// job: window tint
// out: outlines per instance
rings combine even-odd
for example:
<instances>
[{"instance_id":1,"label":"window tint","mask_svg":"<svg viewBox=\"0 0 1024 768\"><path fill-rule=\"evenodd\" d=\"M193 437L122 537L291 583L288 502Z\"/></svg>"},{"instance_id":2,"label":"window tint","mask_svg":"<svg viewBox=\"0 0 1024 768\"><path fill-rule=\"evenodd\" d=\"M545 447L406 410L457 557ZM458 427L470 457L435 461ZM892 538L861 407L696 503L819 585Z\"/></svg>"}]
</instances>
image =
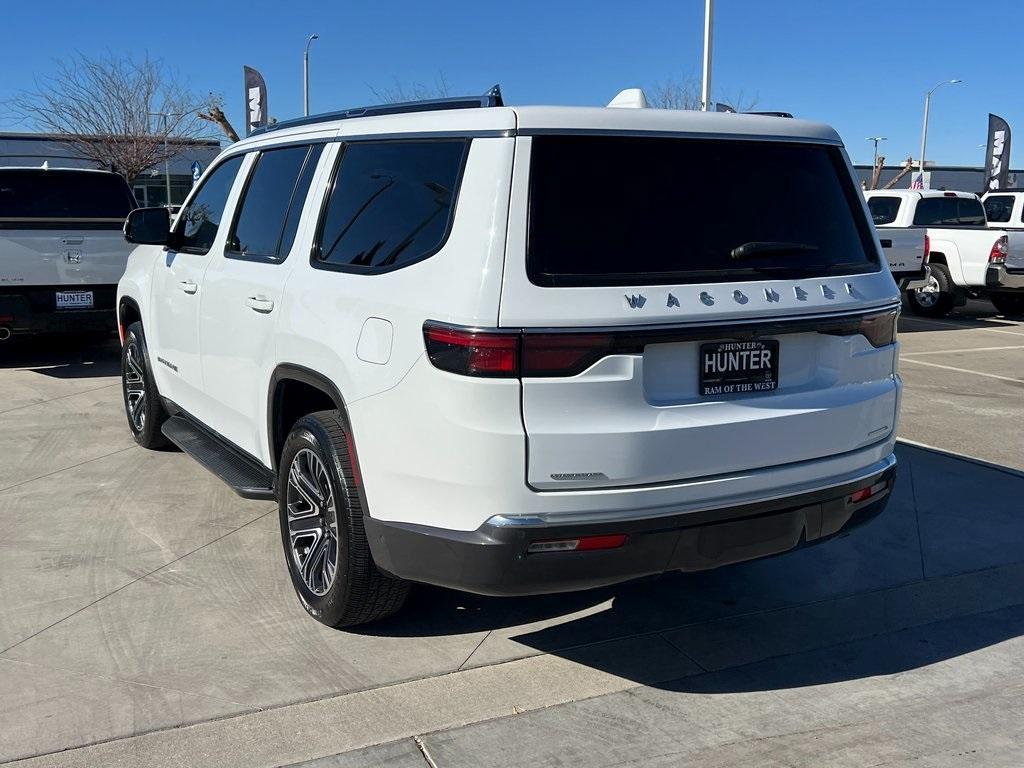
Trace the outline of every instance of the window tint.
<instances>
[{"instance_id":1,"label":"window tint","mask_svg":"<svg viewBox=\"0 0 1024 768\"><path fill-rule=\"evenodd\" d=\"M375 142L351 144L345 147L322 226L317 255L320 262L354 270L384 269L398 267L429 256L442 245L450 224L468 142L464 140Z\"/></svg>"},{"instance_id":2,"label":"window tint","mask_svg":"<svg viewBox=\"0 0 1024 768\"><path fill-rule=\"evenodd\" d=\"M861 193L854 187L839 149L827 146L753 141L623 137L541 136L532 139L527 267L530 280L539 285L629 285L645 283L703 282L859 273L879 269L870 227L863 214Z\"/></svg>"},{"instance_id":3,"label":"window tint","mask_svg":"<svg viewBox=\"0 0 1024 768\"><path fill-rule=\"evenodd\" d=\"M948 227L963 226L985 226L985 214L984 209L980 201L974 198L944 197L936 197L924 198L918 201L913 222L915 225Z\"/></svg>"},{"instance_id":4,"label":"window tint","mask_svg":"<svg viewBox=\"0 0 1024 768\"><path fill-rule=\"evenodd\" d=\"M889 224L895 221L900 207L901 198L897 197L871 197L867 202L872 218L874 225L881 225Z\"/></svg>"},{"instance_id":5,"label":"window tint","mask_svg":"<svg viewBox=\"0 0 1024 768\"><path fill-rule=\"evenodd\" d=\"M136 204L128 185L122 177L116 174L85 171L19 169L1 169L0 174L0 219L61 219L72 220L95 219L114 219L123 221Z\"/></svg>"},{"instance_id":6,"label":"window tint","mask_svg":"<svg viewBox=\"0 0 1024 768\"><path fill-rule=\"evenodd\" d=\"M290 147L262 152L257 160L242 199L233 232L229 240L229 250L248 256L283 259L291 249L303 205L321 150L321 145Z\"/></svg>"},{"instance_id":7,"label":"window tint","mask_svg":"<svg viewBox=\"0 0 1024 768\"><path fill-rule=\"evenodd\" d=\"M242 161L242 156L238 155L223 162L211 172L188 205L178 216L179 249L206 254L212 245L222 218L228 196Z\"/></svg>"},{"instance_id":8,"label":"window tint","mask_svg":"<svg viewBox=\"0 0 1024 768\"><path fill-rule=\"evenodd\" d=\"M988 222L1004 223L1010 221L1014 201L1014 197L1009 195L999 195L986 198L983 204Z\"/></svg>"}]
</instances>

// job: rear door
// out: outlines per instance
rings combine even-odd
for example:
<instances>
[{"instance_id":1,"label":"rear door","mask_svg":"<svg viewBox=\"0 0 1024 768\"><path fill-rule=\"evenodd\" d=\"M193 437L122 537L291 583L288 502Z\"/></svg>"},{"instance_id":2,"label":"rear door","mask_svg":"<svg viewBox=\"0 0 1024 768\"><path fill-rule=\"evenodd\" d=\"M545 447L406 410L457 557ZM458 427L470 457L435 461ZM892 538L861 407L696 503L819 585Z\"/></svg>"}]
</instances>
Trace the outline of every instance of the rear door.
<instances>
[{"instance_id":1,"label":"rear door","mask_svg":"<svg viewBox=\"0 0 1024 768\"><path fill-rule=\"evenodd\" d=\"M0 288L23 287L37 311L101 308L103 300L112 300L111 289L123 274L129 249L121 233L124 219L134 206L134 200L124 179L115 174L95 170L41 169L0 169Z\"/></svg>"},{"instance_id":2,"label":"rear door","mask_svg":"<svg viewBox=\"0 0 1024 768\"><path fill-rule=\"evenodd\" d=\"M275 364L275 330L280 314L286 280L296 261L309 253L291 255L311 183L317 168L323 144L270 148L256 155L222 250L214 254L204 276L199 329L204 386L207 397L197 417L243 450L271 464L259 439L260 424L264 424L269 374Z\"/></svg>"},{"instance_id":3,"label":"rear door","mask_svg":"<svg viewBox=\"0 0 1024 768\"><path fill-rule=\"evenodd\" d=\"M500 326L524 328L522 395L524 423L528 438L528 484L540 490L637 486L709 477L840 454L886 439L894 428L897 388L893 373L896 287L882 263L861 196L852 183L848 163L839 147L797 143L707 139L545 135L518 138Z\"/></svg>"}]
</instances>

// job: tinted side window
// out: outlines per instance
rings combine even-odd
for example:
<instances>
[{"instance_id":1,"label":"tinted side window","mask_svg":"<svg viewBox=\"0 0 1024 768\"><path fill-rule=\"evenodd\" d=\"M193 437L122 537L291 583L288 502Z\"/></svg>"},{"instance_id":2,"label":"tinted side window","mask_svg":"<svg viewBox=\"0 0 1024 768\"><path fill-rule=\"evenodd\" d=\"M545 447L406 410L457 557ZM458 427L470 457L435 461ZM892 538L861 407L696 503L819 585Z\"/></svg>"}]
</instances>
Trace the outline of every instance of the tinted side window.
<instances>
[{"instance_id":1,"label":"tinted side window","mask_svg":"<svg viewBox=\"0 0 1024 768\"><path fill-rule=\"evenodd\" d=\"M262 257L277 260L286 257L291 248L301 211L322 147L318 145L290 147L262 152L257 160L242 198L232 233L228 240L228 251L247 256Z\"/></svg>"},{"instance_id":2,"label":"tinted side window","mask_svg":"<svg viewBox=\"0 0 1024 768\"><path fill-rule=\"evenodd\" d=\"M991 196L985 199L984 204L985 213L989 222L1004 223L1010 221L1014 200L1013 196L1005 195Z\"/></svg>"},{"instance_id":3,"label":"tinted side window","mask_svg":"<svg viewBox=\"0 0 1024 768\"><path fill-rule=\"evenodd\" d=\"M323 220L314 262L355 271L395 268L425 258L438 250L446 238L453 212L468 142L464 140L356 142L345 147Z\"/></svg>"},{"instance_id":4,"label":"tinted side window","mask_svg":"<svg viewBox=\"0 0 1024 768\"><path fill-rule=\"evenodd\" d=\"M215 238L225 209L227 198L242 161L242 156L238 155L223 162L205 179L201 187L185 209L179 214L178 225L179 238L178 249L203 254L208 252Z\"/></svg>"},{"instance_id":5,"label":"tinted side window","mask_svg":"<svg viewBox=\"0 0 1024 768\"><path fill-rule=\"evenodd\" d=\"M882 225L892 223L896 218L900 207L901 199L898 197L871 197L868 201L868 206L874 225Z\"/></svg>"},{"instance_id":6,"label":"tinted side window","mask_svg":"<svg viewBox=\"0 0 1024 768\"><path fill-rule=\"evenodd\" d=\"M916 209L913 224L927 226L983 226L985 222L984 209L978 199L951 197L933 197L919 200Z\"/></svg>"}]
</instances>

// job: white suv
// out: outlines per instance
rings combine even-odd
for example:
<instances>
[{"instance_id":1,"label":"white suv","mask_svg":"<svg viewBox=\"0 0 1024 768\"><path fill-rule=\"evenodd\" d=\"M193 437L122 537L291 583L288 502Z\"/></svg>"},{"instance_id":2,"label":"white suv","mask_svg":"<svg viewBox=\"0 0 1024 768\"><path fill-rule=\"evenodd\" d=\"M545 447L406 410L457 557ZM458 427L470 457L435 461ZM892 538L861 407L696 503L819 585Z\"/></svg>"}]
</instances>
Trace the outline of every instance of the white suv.
<instances>
[{"instance_id":1,"label":"white suv","mask_svg":"<svg viewBox=\"0 0 1024 768\"><path fill-rule=\"evenodd\" d=\"M496 596L583 589L665 571L705 569L781 552L837 533L882 511L895 478L894 441L901 393L895 332L899 300L839 137L827 126L783 118L643 109L504 107L494 90L487 97L363 109L286 123L230 146L208 170L171 228L164 209L136 210L125 227L136 244L118 295L127 415L137 442L148 447L170 439L246 497L277 499L287 564L297 593L309 614L335 627L373 620L399 609L411 582L426 582Z\"/></svg>"}]
</instances>

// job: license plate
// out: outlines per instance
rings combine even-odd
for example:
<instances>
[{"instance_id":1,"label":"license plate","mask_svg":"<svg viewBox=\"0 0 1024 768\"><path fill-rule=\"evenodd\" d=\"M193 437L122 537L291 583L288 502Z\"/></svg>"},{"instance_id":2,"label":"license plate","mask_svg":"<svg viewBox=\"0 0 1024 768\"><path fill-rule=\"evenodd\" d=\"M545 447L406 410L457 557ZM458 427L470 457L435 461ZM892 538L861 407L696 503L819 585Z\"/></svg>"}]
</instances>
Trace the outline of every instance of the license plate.
<instances>
[{"instance_id":1,"label":"license plate","mask_svg":"<svg viewBox=\"0 0 1024 768\"><path fill-rule=\"evenodd\" d=\"M702 396L772 391L778 387L779 344L776 340L705 343L700 346L700 366L699 391Z\"/></svg>"},{"instance_id":2,"label":"license plate","mask_svg":"<svg viewBox=\"0 0 1024 768\"><path fill-rule=\"evenodd\" d=\"M94 305L93 291L65 291L63 292L56 292L56 309L85 308L92 308Z\"/></svg>"}]
</instances>

